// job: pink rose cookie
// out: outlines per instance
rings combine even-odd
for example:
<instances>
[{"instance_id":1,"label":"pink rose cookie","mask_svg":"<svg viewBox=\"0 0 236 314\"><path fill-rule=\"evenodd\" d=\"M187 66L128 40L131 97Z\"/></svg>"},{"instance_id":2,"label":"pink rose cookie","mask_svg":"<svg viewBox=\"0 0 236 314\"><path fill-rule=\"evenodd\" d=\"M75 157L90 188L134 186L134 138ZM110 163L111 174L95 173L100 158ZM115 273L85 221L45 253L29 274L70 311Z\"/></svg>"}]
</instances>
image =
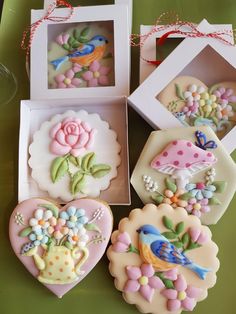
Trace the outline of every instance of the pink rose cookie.
<instances>
[{"instance_id":1,"label":"pink rose cookie","mask_svg":"<svg viewBox=\"0 0 236 314\"><path fill-rule=\"evenodd\" d=\"M25 201L19 204L13 212L10 219L9 234L12 247L16 255L32 275L36 278L57 296L61 298L66 293L81 281L93 269L104 253L111 234L113 222L112 213L108 204L100 200L86 199L77 200L70 203L61 208L61 207L44 199L34 198Z\"/></svg>"},{"instance_id":2,"label":"pink rose cookie","mask_svg":"<svg viewBox=\"0 0 236 314\"><path fill-rule=\"evenodd\" d=\"M34 134L33 141L29 148L30 154L29 164L32 169L32 177L43 191L47 191L51 197L67 202L73 199L89 196L92 197L98 197L101 191L108 188L111 180L117 176L117 168L120 163L120 146L116 139L116 133L110 129L108 123L101 120L98 114L88 114L86 111L82 110L78 112L70 111L55 116L49 121L43 123L40 129Z\"/></svg>"},{"instance_id":3,"label":"pink rose cookie","mask_svg":"<svg viewBox=\"0 0 236 314\"><path fill-rule=\"evenodd\" d=\"M110 261L109 268L111 275L116 278L114 282L117 289L121 291L126 302L132 304L136 305L140 312L144 313L163 314L173 313L174 314L179 314L183 311L192 311L200 300L207 299L208 289L214 286L216 282L216 273L219 267L219 261L216 256L218 251L218 246L211 240L211 232L208 227L202 226L199 218L193 216L189 216L183 208L178 207L174 210L169 204L161 204L158 207L152 204L148 204L142 209L136 209L132 210L128 218L125 218L120 221L118 229L112 235L112 244L107 251L107 255Z\"/></svg>"},{"instance_id":4,"label":"pink rose cookie","mask_svg":"<svg viewBox=\"0 0 236 314\"><path fill-rule=\"evenodd\" d=\"M172 129L152 132L146 144L136 165L131 178L131 182L139 196L145 204L152 202L156 204L166 203L170 205L174 208L179 207L183 207L190 214L199 217L204 224L215 224L221 218L228 206L235 192L236 180L236 168L233 161L211 128L204 126L199 127L191 127Z\"/></svg>"}]
</instances>

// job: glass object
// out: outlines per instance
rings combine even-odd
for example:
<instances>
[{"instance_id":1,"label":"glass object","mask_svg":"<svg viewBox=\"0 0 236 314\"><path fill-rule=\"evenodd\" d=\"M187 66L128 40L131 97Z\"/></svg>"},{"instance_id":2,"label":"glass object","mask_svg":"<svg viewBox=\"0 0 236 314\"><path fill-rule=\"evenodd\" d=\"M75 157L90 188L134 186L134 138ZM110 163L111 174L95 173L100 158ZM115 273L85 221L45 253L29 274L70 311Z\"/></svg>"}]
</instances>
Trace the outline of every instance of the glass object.
<instances>
[{"instance_id":1,"label":"glass object","mask_svg":"<svg viewBox=\"0 0 236 314\"><path fill-rule=\"evenodd\" d=\"M13 73L7 69L4 65L0 63L0 105L3 105L8 103L12 100L16 93L17 89L17 82L15 77Z\"/></svg>"}]
</instances>

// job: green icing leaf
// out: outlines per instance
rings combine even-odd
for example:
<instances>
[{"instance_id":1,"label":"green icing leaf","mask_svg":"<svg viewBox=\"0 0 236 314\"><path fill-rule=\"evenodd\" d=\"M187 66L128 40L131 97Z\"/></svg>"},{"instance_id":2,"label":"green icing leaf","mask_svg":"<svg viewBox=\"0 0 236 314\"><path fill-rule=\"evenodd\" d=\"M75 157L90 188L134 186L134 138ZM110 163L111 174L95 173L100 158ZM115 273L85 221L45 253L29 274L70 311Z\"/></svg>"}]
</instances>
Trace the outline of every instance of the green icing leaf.
<instances>
[{"instance_id":1,"label":"green icing leaf","mask_svg":"<svg viewBox=\"0 0 236 314\"><path fill-rule=\"evenodd\" d=\"M176 233L179 234L183 232L184 228L184 222L181 222L177 224L175 230Z\"/></svg>"},{"instance_id":2,"label":"green icing leaf","mask_svg":"<svg viewBox=\"0 0 236 314\"><path fill-rule=\"evenodd\" d=\"M71 180L71 193L74 195L78 193L79 192L83 192L81 191L84 186L85 180L84 174L83 174L79 171L74 174L72 179Z\"/></svg>"},{"instance_id":3,"label":"green icing leaf","mask_svg":"<svg viewBox=\"0 0 236 314\"><path fill-rule=\"evenodd\" d=\"M177 248L182 248L183 247L183 243L179 241L172 241L174 242L170 242Z\"/></svg>"},{"instance_id":4,"label":"green icing leaf","mask_svg":"<svg viewBox=\"0 0 236 314\"><path fill-rule=\"evenodd\" d=\"M187 232L185 233L184 233L181 239L181 240L183 244L187 244L189 242L190 238L189 233Z\"/></svg>"},{"instance_id":5,"label":"green icing leaf","mask_svg":"<svg viewBox=\"0 0 236 314\"><path fill-rule=\"evenodd\" d=\"M159 195L152 195L151 197L153 201L157 204L161 204L164 198L163 196Z\"/></svg>"},{"instance_id":6,"label":"green icing leaf","mask_svg":"<svg viewBox=\"0 0 236 314\"><path fill-rule=\"evenodd\" d=\"M162 279L162 280L164 284L167 289L171 289L174 288L174 285L172 281L168 279Z\"/></svg>"},{"instance_id":7,"label":"green icing leaf","mask_svg":"<svg viewBox=\"0 0 236 314\"><path fill-rule=\"evenodd\" d=\"M179 196L181 197L178 197L182 200L186 200L186 201L193 197L191 193L192 192L188 192L186 193L185 193Z\"/></svg>"},{"instance_id":8,"label":"green icing leaf","mask_svg":"<svg viewBox=\"0 0 236 314\"><path fill-rule=\"evenodd\" d=\"M68 165L65 157L58 157L54 159L52 163L50 172L51 174L51 178L53 182L54 183L60 179L61 177L65 175L68 170Z\"/></svg>"},{"instance_id":9,"label":"green icing leaf","mask_svg":"<svg viewBox=\"0 0 236 314\"><path fill-rule=\"evenodd\" d=\"M80 36L78 40L80 41L78 42L85 43L89 41L90 40L86 37Z\"/></svg>"},{"instance_id":10,"label":"green icing leaf","mask_svg":"<svg viewBox=\"0 0 236 314\"><path fill-rule=\"evenodd\" d=\"M176 234L173 232L163 232L162 235L168 239L170 240L175 239L176 239Z\"/></svg>"},{"instance_id":11,"label":"green icing leaf","mask_svg":"<svg viewBox=\"0 0 236 314\"><path fill-rule=\"evenodd\" d=\"M211 94L218 88L219 84L216 84L212 86L208 89L208 93Z\"/></svg>"},{"instance_id":12,"label":"green icing leaf","mask_svg":"<svg viewBox=\"0 0 236 314\"><path fill-rule=\"evenodd\" d=\"M62 47L66 50L70 50L70 46L67 44L63 44Z\"/></svg>"},{"instance_id":13,"label":"green icing leaf","mask_svg":"<svg viewBox=\"0 0 236 314\"><path fill-rule=\"evenodd\" d=\"M58 207L52 204L40 204L39 206L51 211L52 212L54 217L57 218L58 218L59 214L59 210Z\"/></svg>"},{"instance_id":14,"label":"green icing leaf","mask_svg":"<svg viewBox=\"0 0 236 314\"><path fill-rule=\"evenodd\" d=\"M70 37L69 36L68 43L71 47L75 41L76 40L72 37Z\"/></svg>"},{"instance_id":15,"label":"green icing leaf","mask_svg":"<svg viewBox=\"0 0 236 314\"><path fill-rule=\"evenodd\" d=\"M74 38L78 40L80 36L80 30L79 29L75 29L73 32Z\"/></svg>"},{"instance_id":16,"label":"green icing leaf","mask_svg":"<svg viewBox=\"0 0 236 314\"><path fill-rule=\"evenodd\" d=\"M73 248L72 242L71 244L69 241L67 241L63 244L70 250L74 249Z\"/></svg>"},{"instance_id":17,"label":"green icing leaf","mask_svg":"<svg viewBox=\"0 0 236 314\"><path fill-rule=\"evenodd\" d=\"M82 158L81 166L84 171L88 171L91 167L93 164L95 160L95 154L96 153L92 152L87 154Z\"/></svg>"},{"instance_id":18,"label":"green icing leaf","mask_svg":"<svg viewBox=\"0 0 236 314\"><path fill-rule=\"evenodd\" d=\"M32 231L32 227L26 227L28 228L24 228L19 234L20 237L24 237L28 236L31 232Z\"/></svg>"},{"instance_id":19,"label":"green icing leaf","mask_svg":"<svg viewBox=\"0 0 236 314\"><path fill-rule=\"evenodd\" d=\"M101 233L101 231L97 225L92 223L91 223L84 225L85 229L89 231L95 231L99 233Z\"/></svg>"},{"instance_id":20,"label":"green icing leaf","mask_svg":"<svg viewBox=\"0 0 236 314\"><path fill-rule=\"evenodd\" d=\"M75 48L74 49L79 47L80 46L80 42L79 44L76 40L71 46L73 47L71 48Z\"/></svg>"},{"instance_id":21,"label":"green icing leaf","mask_svg":"<svg viewBox=\"0 0 236 314\"><path fill-rule=\"evenodd\" d=\"M173 224L172 220L165 216L163 216L163 223L166 228L171 230L172 228L173 230Z\"/></svg>"},{"instance_id":22,"label":"green icing leaf","mask_svg":"<svg viewBox=\"0 0 236 314\"><path fill-rule=\"evenodd\" d=\"M86 37L89 33L90 29L89 27L84 27L86 28L82 29L80 36L82 37Z\"/></svg>"},{"instance_id":23,"label":"green icing leaf","mask_svg":"<svg viewBox=\"0 0 236 314\"><path fill-rule=\"evenodd\" d=\"M190 250L195 249L201 247L201 245L197 243L195 243L191 241L190 242L186 250Z\"/></svg>"},{"instance_id":24,"label":"green icing leaf","mask_svg":"<svg viewBox=\"0 0 236 314\"><path fill-rule=\"evenodd\" d=\"M108 174L110 172L111 168L109 165L105 164L98 164L91 167L91 173L94 178L101 178Z\"/></svg>"},{"instance_id":25,"label":"green icing leaf","mask_svg":"<svg viewBox=\"0 0 236 314\"><path fill-rule=\"evenodd\" d=\"M227 186L227 182L225 181L215 181L211 184L214 185L216 188L215 192L218 193L224 193Z\"/></svg>"},{"instance_id":26,"label":"green icing leaf","mask_svg":"<svg viewBox=\"0 0 236 314\"><path fill-rule=\"evenodd\" d=\"M210 200L209 198L209 203L207 204L212 205L220 205L221 203L219 199L213 196Z\"/></svg>"},{"instance_id":27,"label":"green icing leaf","mask_svg":"<svg viewBox=\"0 0 236 314\"><path fill-rule=\"evenodd\" d=\"M185 100L184 96L180 87L178 84L175 84L176 94L180 99Z\"/></svg>"},{"instance_id":28,"label":"green icing leaf","mask_svg":"<svg viewBox=\"0 0 236 314\"><path fill-rule=\"evenodd\" d=\"M165 182L167 189L171 190L174 194L177 190L177 186L172 182L174 181L171 181L168 177L167 179L166 177Z\"/></svg>"},{"instance_id":29,"label":"green icing leaf","mask_svg":"<svg viewBox=\"0 0 236 314\"><path fill-rule=\"evenodd\" d=\"M71 154L68 158L69 161L76 166L78 166L77 162L77 158L72 155Z\"/></svg>"}]
</instances>

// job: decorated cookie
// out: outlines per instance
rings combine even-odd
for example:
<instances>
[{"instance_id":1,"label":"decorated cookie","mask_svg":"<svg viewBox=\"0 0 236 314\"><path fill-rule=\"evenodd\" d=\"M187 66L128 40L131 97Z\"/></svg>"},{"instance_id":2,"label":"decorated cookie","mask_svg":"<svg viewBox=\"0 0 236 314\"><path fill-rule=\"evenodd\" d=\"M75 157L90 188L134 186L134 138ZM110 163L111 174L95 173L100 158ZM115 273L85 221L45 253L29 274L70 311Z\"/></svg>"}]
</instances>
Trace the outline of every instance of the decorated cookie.
<instances>
[{"instance_id":1,"label":"decorated cookie","mask_svg":"<svg viewBox=\"0 0 236 314\"><path fill-rule=\"evenodd\" d=\"M96 197L100 195L100 191L104 190L108 188L111 180L117 176L117 168L120 163L120 155L119 157L120 146L116 139L116 133L110 129L108 123L101 120L98 114L88 114L86 111L82 110L78 112L70 111L55 116L49 121L43 123L38 131L34 134L33 141L29 148L30 155L29 164L32 169L32 176L42 190L47 191L51 197L60 199L65 202L71 201L73 199L89 196Z\"/></svg>"},{"instance_id":2,"label":"decorated cookie","mask_svg":"<svg viewBox=\"0 0 236 314\"><path fill-rule=\"evenodd\" d=\"M62 208L55 204L44 199L38 199L37 198L27 200L19 204L12 213L10 220L10 230L9 230L11 245L16 255L32 275L36 278L57 296L61 297L81 281L90 272L100 259L104 253L111 234L113 222L112 214L108 204L99 200L91 199L85 199L73 201Z\"/></svg>"},{"instance_id":3,"label":"decorated cookie","mask_svg":"<svg viewBox=\"0 0 236 314\"><path fill-rule=\"evenodd\" d=\"M49 26L48 77L48 88L55 89L76 88L95 87L110 86L114 85L114 64L113 49L114 45L113 30L113 22L112 21L80 23L74 24L74 26L63 30L63 32L59 33L52 29L53 26Z\"/></svg>"},{"instance_id":4,"label":"decorated cookie","mask_svg":"<svg viewBox=\"0 0 236 314\"><path fill-rule=\"evenodd\" d=\"M211 128L204 126L199 127L190 127L165 130L152 132L146 144L136 165L131 178L131 182L142 201L146 204L152 202L156 204L166 203L175 208L179 206L184 208L186 212L192 215L198 216L204 224L215 224L221 218L228 206L234 194L236 185L236 168L233 161Z\"/></svg>"},{"instance_id":5,"label":"decorated cookie","mask_svg":"<svg viewBox=\"0 0 236 314\"><path fill-rule=\"evenodd\" d=\"M216 282L216 272L219 267L219 262L216 256L218 251L218 247L211 239L211 233L208 227L202 226L200 220L194 216L189 216L183 208L179 208L173 209L170 205L166 204L159 205L158 207L152 204L148 204L142 209L136 209L132 210L128 218L122 219L119 224L118 230L112 233L112 243L107 252L108 257L110 261L109 269L112 276L115 277L115 285L118 290L122 291L124 299L129 303L136 305L139 310L144 313L164 314L173 313L178 314L184 311L192 311L198 302L206 298L209 288L213 287Z\"/></svg>"},{"instance_id":6,"label":"decorated cookie","mask_svg":"<svg viewBox=\"0 0 236 314\"><path fill-rule=\"evenodd\" d=\"M172 81L157 97L159 101L163 104L186 126L197 126L206 125L211 127L217 134L220 139L236 125L236 82L226 82L218 83L208 88L204 83L194 77L186 76L179 76Z\"/></svg>"}]
</instances>

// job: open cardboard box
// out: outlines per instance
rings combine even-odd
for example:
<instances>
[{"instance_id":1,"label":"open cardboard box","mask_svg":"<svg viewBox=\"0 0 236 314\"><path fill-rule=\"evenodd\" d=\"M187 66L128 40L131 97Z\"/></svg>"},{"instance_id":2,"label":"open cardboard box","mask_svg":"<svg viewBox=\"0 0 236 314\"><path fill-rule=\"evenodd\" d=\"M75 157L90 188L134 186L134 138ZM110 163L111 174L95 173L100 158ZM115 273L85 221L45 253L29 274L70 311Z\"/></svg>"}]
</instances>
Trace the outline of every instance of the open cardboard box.
<instances>
[{"instance_id":1,"label":"open cardboard box","mask_svg":"<svg viewBox=\"0 0 236 314\"><path fill-rule=\"evenodd\" d=\"M32 197L39 197L50 198L48 193L39 189L38 185L31 176L31 169L28 164L29 156L28 149L33 137L34 132L39 129L41 124L56 114L71 110L78 111L83 109L90 113L98 113L102 119L108 122L110 126L117 134L117 139L121 146L121 163L118 169L118 176L112 180L108 189L101 192L100 198L105 200L111 205L130 205L129 163L128 155L127 116L127 108L126 97L120 97L86 98L61 100L36 100L38 101L24 100L21 103L21 114L19 146L19 167L18 198L19 202ZM58 203L64 203L59 198Z\"/></svg>"},{"instance_id":2,"label":"open cardboard box","mask_svg":"<svg viewBox=\"0 0 236 314\"><path fill-rule=\"evenodd\" d=\"M152 127L157 128L164 129L176 127L184 127L182 123L158 100L158 96L163 89L174 79L178 76L184 75L191 76L198 78L208 86L225 81L235 81L236 73L236 47L233 46L233 38L226 35L226 39L231 41L232 44L225 44L218 40L213 38L204 37L196 38L185 38L177 47L160 65L128 98L129 102L134 108ZM222 143L230 154L236 147L236 128L235 125L222 139ZM204 33L211 33L216 31L214 27L204 20L198 26L199 30Z\"/></svg>"}]
</instances>

